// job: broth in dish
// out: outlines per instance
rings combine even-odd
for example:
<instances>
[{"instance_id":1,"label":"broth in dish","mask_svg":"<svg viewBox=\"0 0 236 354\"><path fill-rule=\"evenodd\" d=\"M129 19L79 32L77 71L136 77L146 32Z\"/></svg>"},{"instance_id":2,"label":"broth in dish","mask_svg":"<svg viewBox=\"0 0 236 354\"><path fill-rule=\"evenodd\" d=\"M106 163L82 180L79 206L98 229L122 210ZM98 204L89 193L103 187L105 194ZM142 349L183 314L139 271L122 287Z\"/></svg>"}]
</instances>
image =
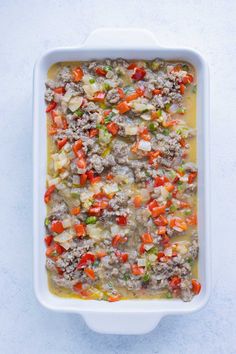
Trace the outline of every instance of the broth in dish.
<instances>
[{"instance_id":1,"label":"broth in dish","mask_svg":"<svg viewBox=\"0 0 236 354\"><path fill-rule=\"evenodd\" d=\"M198 238L197 219L196 115L196 76L194 68L187 62L168 62L157 59L150 61L128 61L121 59L107 61L71 62L56 63L49 69L45 92L48 142L47 186L44 198L47 208L45 223L46 262L50 291L59 296L114 301L125 299L178 298L189 301L200 292L201 286L197 279Z\"/></svg>"}]
</instances>

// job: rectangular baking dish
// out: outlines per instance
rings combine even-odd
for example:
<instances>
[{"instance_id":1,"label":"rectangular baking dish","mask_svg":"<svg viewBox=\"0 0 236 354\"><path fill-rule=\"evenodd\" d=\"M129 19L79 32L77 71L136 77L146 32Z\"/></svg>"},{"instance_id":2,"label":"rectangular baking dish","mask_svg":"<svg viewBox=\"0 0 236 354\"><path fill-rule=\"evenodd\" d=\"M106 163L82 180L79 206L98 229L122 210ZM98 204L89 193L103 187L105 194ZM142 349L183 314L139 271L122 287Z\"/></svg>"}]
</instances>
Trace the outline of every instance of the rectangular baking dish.
<instances>
[{"instance_id":1,"label":"rectangular baking dish","mask_svg":"<svg viewBox=\"0 0 236 354\"><path fill-rule=\"evenodd\" d=\"M34 195L34 286L36 296L41 304L51 310L81 314L90 328L101 333L124 334L144 334L155 328L163 316L168 315L191 313L203 307L209 298L210 287L210 215L209 194L210 190L209 137L209 82L207 64L200 54L191 49L160 47L152 33L145 30L135 29L100 29L93 32L82 46L73 48L60 48L51 50L42 55L36 63L34 71L34 96L33 119L34 132L33 136L34 156L34 187L33 191ZM43 199L45 188L47 156L46 120L44 96L44 85L49 67L54 63L61 61L84 61L94 59L114 58L119 57L130 59L144 59L149 60L157 57L167 60L182 60L187 61L194 65L197 75L198 90L197 95L197 156L199 172L198 185L198 208L200 253L199 254L199 278L202 285L201 293L188 303L176 299L168 300L128 300L111 303L103 301L70 299L58 297L49 292L45 267L44 224L46 209Z\"/></svg>"}]
</instances>

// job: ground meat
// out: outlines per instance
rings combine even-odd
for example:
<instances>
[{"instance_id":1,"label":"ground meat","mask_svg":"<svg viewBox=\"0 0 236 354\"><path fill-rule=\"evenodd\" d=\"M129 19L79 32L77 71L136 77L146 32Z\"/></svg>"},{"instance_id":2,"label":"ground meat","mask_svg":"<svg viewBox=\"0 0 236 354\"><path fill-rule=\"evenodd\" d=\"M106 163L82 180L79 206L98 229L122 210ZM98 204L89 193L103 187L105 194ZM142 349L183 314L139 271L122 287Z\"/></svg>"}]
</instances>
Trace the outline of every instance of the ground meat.
<instances>
[{"instance_id":1,"label":"ground meat","mask_svg":"<svg viewBox=\"0 0 236 354\"><path fill-rule=\"evenodd\" d=\"M114 144L113 145L112 152L114 156L116 162L120 164L127 164L128 162L128 157L130 150L129 144L126 143L122 141L116 140Z\"/></svg>"},{"instance_id":2,"label":"ground meat","mask_svg":"<svg viewBox=\"0 0 236 354\"><path fill-rule=\"evenodd\" d=\"M120 98L120 97L119 93L117 89L112 89L110 90L109 90L106 96L106 101L111 104L113 105L119 102Z\"/></svg>"},{"instance_id":3,"label":"ground meat","mask_svg":"<svg viewBox=\"0 0 236 354\"><path fill-rule=\"evenodd\" d=\"M45 92L45 95L44 96L46 101L49 102L53 101L54 97L54 93L52 89L51 88L47 88Z\"/></svg>"},{"instance_id":4,"label":"ground meat","mask_svg":"<svg viewBox=\"0 0 236 354\"><path fill-rule=\"evenodd\" d=\"M66 91L70 91L72 94L72 96L81 95L85 94L84 93L84 91L81 83L78 83L70 82L66 84L65 89Z\"/></svg>"},{"instance_id":5,"label":"ground meat","mask_svg":"<svg viewBox=\"0 0 236 354\"><path fill-rule=\"evenodd\" d=\"M113 156L113 155L110 154L103 158L100 156L96 154L93 154L89 159L89 164L90 168L95 170L98 174L102 173L105 168L110 167L115 165L115 160Z\"/></svg>"},{"instance_id":6,"label":"ground meat","mask_svg":"<svg viewBox=\"0 0 236 354\"><path fill-rule=\"evenodd\" d=\"M121 191L115 195L115 196L109 203L110 207L114 210L118 210L122 207L126 207L129 197L125 192Z\"/></svg>"},{"instance_id":7,"label":"ground meat","mask_svg":"<svg viewBox=\"0 0 236 354\"><path fill-rule=\"evenodd\" d=\"M63 67L60 72L59 72L57 77L58 81L63 83L64 84L70 82L72 78L71 71L68 67Z\"/></svg>"},{"instance_id":8,"label":"ground meat","mask_svg":"<svg viewBox=\"0 0 236 354\"><path fill-rule=\"evenodd\" d=\"M137 160L132 160L134 161L130 161L129 165L132 169L135 177L135 181L137 182L141 182L146 180L147 178L147 170L148 166L147 166L146 162Z\"/></svg>"}]
</instances>

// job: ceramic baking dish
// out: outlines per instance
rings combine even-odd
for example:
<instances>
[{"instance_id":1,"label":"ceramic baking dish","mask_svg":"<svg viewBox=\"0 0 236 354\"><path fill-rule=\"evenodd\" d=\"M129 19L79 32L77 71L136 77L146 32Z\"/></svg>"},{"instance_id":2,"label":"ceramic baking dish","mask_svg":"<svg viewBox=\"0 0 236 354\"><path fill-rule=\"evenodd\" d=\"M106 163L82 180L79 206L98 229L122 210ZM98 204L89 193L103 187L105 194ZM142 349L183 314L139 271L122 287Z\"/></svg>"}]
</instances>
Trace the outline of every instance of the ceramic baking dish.
<instances>
[{"instance_id":1,"label":"ceramic baking dish","mask_svg":"<svg viewBox=\"0 0 236 354\"><path fill-rule=\"evenodd\" d=\"M209 192L210 188L209 165L209 93L208 70L206 62L199 53L191 49L161 47L157 42L153 34L145 30L127 29L100 29L92 33L82 46L73 48L60 48L51 50L41 56L35 65L34 76L34 171L34 284L36 296L41 304L51 310L81 314L90 328L100 333L127 334L142 334L150 331L155 328L163 316L168 315L191 313L203 307L209 298L210 288L210 248L209 244L210 234L210 217ZM197 136L198 146L197 155L199 171L199 198L198 207L200 252L199 257L199 278L202 285L202 292L187 304L178 299L166 300L128 300L111 303L103 301L85 300L58 297L49 292L45 267L44 224L46 209L43 199L45 189L46 171L46 148L47 144L46 131L46 120L44 96L44 84L49 67L54 63L61 61L84 61L93 59L116 58L119 57L130 59L144 59L149 60L157 57L169 60L182 60L187 61L194 65L196 70L198 86L197 101Z\"/></svg>"}]
</instances>

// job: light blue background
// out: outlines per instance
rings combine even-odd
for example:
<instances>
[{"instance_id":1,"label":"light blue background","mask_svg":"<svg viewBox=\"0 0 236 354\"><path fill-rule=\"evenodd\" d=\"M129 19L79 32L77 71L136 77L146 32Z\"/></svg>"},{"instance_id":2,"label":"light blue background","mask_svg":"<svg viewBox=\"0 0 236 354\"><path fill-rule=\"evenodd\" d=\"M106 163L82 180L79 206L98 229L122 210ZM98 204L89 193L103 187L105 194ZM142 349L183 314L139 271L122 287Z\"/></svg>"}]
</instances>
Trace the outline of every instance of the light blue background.
<instances>
[{"instance_id":1,"label":"light blue background","mask_svg":"<svg viewBox=\"0 0 236 354\"><path fill-rule=\"evenodd\" d=\"M1 251L0 264L0 353L5 354L19 353L24 354L88 354L125 353L140 354L159 353L170 354L210 354L236 353L236 327L235 323L236 307L236 281L235 277L236 261L235 242L236 216L235 210L236 162L235 154L236 146L236 82L235 78L236 66L236 2L232 0L224 1L197 0L184 1L168 0L164 1L146 0L100 0L96 1L88 0L77 1L67 0L35 0L0 0L0 105L1 203L0 223L1 227L0 247ZM32 286L32 114L32 71L35 60L44 50L57 46L72 46L80 44L93 29L106 26L123 27L144 27L153 31L161 44L168 46L189 46L200 50L208 61L211 69L212 91L212 221L213 290L211 299L206 308L199 312L188 316L166 317L152 333L144 336L122 336L100 335L89 330L79 316L62 314L47 311L36 302Z\"/></svg>"}]
</instances>

